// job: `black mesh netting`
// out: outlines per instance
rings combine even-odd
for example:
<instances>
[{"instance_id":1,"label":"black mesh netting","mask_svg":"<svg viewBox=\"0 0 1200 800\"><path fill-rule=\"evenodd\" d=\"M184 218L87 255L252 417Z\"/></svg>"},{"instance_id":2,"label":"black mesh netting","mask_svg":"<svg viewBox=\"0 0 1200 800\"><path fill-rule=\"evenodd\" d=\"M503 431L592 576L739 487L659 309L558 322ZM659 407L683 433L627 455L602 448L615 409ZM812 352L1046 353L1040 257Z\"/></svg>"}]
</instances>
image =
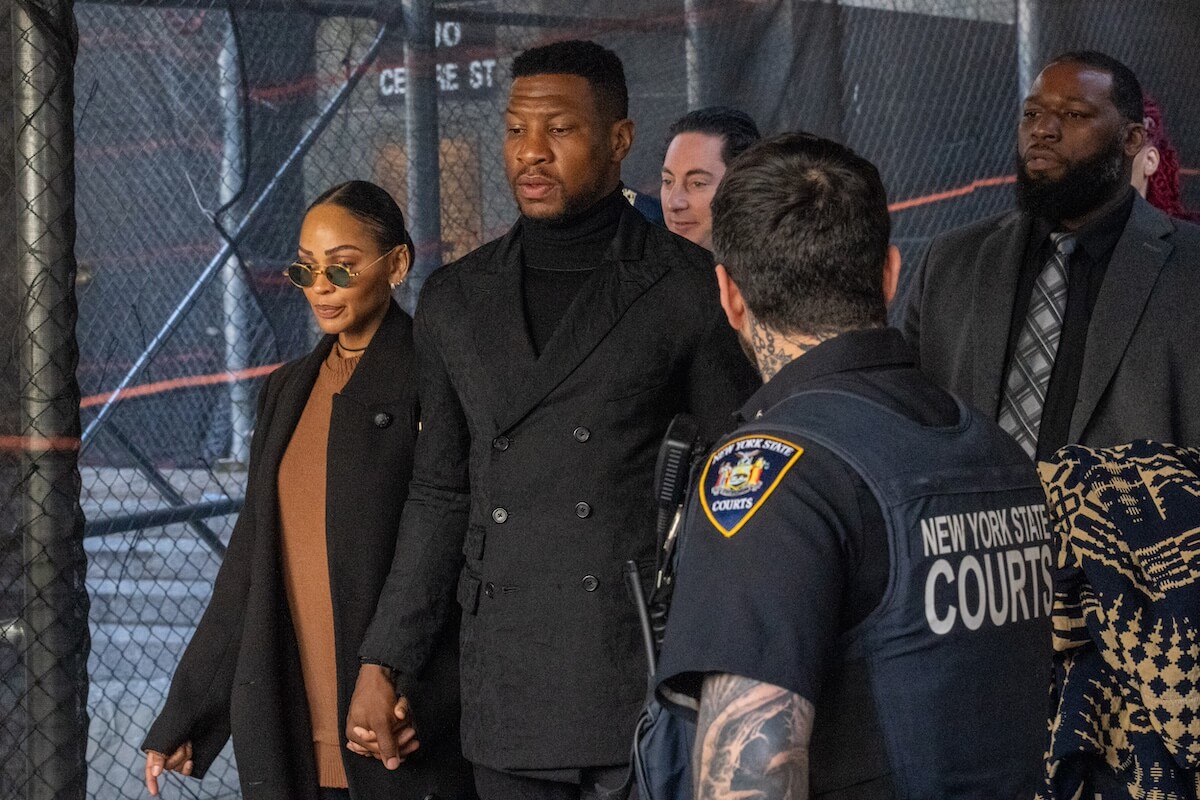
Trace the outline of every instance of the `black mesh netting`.
<instances>
[{"instance_id":1,"label":"black mesh netting","mask_svg":"<svg viewBox=\"0 0 1200 800\"><path fill-rule=\"evenodd\" d=\"M0 253L0 281L0 664L0 797L82 796L109 798L140 796L143 733L162 704L174 667L208 599L242 495L257 383L275 365L306 352L317 337L303 298L282 277L305 205L329 185L353 178L371 179L392 191L411 214L440 207L440 240L418 241L418 250L449 261L504 232L515 213L501 163L502 116L512 55L527 47L560 38L594 38L624 59L638 139L624 169L625 183L656 198L666 127L690 107L723 102L750 111L766 134L799 127L842 139L879 165L894 204L894 238L911 261L931 235L1010 206L1015 121L1021 82L1055 51L1081 47L1103 49L1128 62L1160 103L1183 164L1185 199L1200 207L1200 104L1195 89L1200 5L1191 0L846 0L673 0L435 2L436 113L406 114L411 63L406 62L404 18L399 0L264 0L73 3L79 46L73 65L72 3L17 0L0 11L0 99L0 179ZM236 769L229 749L203 782L187 782L181 796L237 797ZM437 186L414 178L417 163L432 164Z\"/></svg>"}]
</instances>

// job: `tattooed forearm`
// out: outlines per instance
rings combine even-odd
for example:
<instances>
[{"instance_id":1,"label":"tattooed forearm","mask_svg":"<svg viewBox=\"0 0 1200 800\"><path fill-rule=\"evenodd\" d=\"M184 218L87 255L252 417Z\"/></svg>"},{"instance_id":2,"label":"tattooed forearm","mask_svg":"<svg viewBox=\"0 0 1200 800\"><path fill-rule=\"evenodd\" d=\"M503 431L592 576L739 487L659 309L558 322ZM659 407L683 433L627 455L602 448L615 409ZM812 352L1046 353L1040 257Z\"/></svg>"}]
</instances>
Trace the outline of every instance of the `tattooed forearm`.
<instances>
[{"instance_id":1,"label":"tattooed forearm","mask_svg":"<svg viewBox=\"0 0 1200 800\"><path fill-rule=\"evenodd\" d=\"M697 800L800 800L808 797L809 770L808 753L814 710L812 703L798 695L772 685L734 675L718 674L705 677L702 689L693 767Z\"/></svg>"},{"instance_id":2,"label":"tattooed forearm","mask_svg":"<svg viewBox=\"0 0 1200 800\"><path fill-rule=\"evenodd\" d=\"M815 337L785 336L763 325L752 317L750 321L750 346L753 358L764 381L768 381L788 363L802 355L829 337L827 336Z\"/></svg>"}]
</instances>

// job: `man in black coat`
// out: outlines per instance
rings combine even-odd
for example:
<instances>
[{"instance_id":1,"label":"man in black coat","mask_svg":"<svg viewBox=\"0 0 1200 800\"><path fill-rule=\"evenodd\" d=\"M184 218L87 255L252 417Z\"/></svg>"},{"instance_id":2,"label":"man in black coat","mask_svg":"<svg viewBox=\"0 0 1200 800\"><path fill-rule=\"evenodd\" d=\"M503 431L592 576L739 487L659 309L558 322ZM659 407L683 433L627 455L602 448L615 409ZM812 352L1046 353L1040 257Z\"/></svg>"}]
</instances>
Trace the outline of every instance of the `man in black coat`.
<instances>
[{"instance_id":1,"label":"man in black coat","mask_svg":"<svg viewBox=\"0 0 1200 800\"><path fill-rule=\"evenodd\" d=\"M683 411L699 417L710 436L731 426L730 414L758 382L721 314L711 258L703 249L649 223L621 197L620 166L633 141L623 70L615 54L591 42L559 42L518 56L506 117L505 166L522 216L509 233L435 273L426 283L414 326L421 372L422 433L392 572L361 650L362 666L347 726L350 739L377 749L389 767L399 763L391 705L426 668L435 633L455 598L462 608L463 745L483 798L597 797L624 777L634 721L645 697L646 677L636 616L623 582L623 564L634 559L647 577L654 560L652 481L658 445L672 416ZM422 709L415 702L404 720L421 736Z\"/></svg>"}]
</instances>

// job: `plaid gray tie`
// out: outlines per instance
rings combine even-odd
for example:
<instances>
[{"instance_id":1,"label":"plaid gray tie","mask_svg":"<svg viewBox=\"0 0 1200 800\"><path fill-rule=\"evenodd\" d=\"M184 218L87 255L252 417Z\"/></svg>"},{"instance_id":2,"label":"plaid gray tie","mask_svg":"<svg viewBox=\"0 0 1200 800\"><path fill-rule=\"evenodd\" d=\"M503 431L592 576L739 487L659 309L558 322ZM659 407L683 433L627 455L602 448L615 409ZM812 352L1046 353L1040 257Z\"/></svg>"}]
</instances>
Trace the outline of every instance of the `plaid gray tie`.
<instances>
[{"instance_id":1,"label":"plaid gray tie","mask_svg":"<svg viewBox=\"0 0 1200 800\"><path fill-rule=\"evenodd\" d=\"M1073 234L1062 232L1050 234L1056 250L1037 278L1031 297L1025 322L1020 334L1009 370L999 416L999 425L1016 440L1032 458L1035 453L1046 393L1061 335L1067 292L1067 264L1076 242Z\"/></svg>"}]
</instances>

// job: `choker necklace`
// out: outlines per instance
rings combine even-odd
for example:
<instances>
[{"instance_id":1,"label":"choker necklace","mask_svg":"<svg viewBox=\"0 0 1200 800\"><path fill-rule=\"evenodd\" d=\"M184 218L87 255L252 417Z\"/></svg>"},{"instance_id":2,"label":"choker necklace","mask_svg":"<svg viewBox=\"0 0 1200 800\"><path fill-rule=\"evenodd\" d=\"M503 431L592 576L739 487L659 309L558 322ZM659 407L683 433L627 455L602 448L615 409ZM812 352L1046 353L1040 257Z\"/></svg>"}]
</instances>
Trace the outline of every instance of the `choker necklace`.
<instances>
[{"instance_id":1,"label":"choker necklace","mask_svg":"<svg viewBox=\"0 0 1200 800\"><path fill-rule=\"evenodd\" d=\"M340 340L337 344L339 349L345 352L352 353L356 353L363 352L366 348L366 346L360 348L354 349L346 347L340 343Z\"/></svg>"}]
</instances>

